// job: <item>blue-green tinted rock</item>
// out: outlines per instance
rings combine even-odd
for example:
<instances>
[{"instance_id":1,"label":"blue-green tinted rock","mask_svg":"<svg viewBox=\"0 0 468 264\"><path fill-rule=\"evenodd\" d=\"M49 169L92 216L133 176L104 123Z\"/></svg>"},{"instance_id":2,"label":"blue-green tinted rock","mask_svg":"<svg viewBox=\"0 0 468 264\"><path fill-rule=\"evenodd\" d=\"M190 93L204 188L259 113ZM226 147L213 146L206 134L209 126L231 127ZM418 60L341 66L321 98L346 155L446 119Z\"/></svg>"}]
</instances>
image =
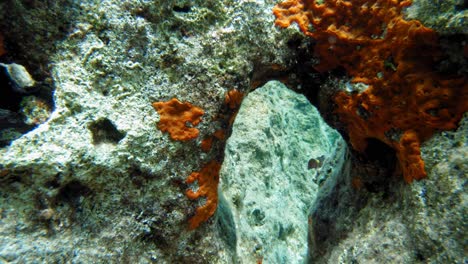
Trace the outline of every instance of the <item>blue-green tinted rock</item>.
<instances>
[{"instance_id":1,"label":"blue-green tinted rock","mask_svg":"<svg viewBox=\"0 0 468 264\"><path fill-rule=\"evenodd\" d=\"M441 34L468 34L468 11L466 5L466 1L462 0L413 0L412 4L406 11L407 18L419 20L426 26L432 28Z\"/></svg>"},{"instance_id":2,"label":"blue-green tinted rock","mask_svg":"<svg viewBox=\"0 0 468 264\"><path fill-rule=\"evenodd\" d=\"M272 81L250 93L244 100L234 123L232 134L227 143L221 177L221 189L232 211L237 235L237 256L242 263L254 263L259 259L263 259L265 263L305 263L307 252L307 214L315 199L320 179L326 178L340 170L344 156L345 144L339 133L329 127L323 120L315 107L311 105L305 97L290 90L278 81Z\"/></svg>"}]
</instances>

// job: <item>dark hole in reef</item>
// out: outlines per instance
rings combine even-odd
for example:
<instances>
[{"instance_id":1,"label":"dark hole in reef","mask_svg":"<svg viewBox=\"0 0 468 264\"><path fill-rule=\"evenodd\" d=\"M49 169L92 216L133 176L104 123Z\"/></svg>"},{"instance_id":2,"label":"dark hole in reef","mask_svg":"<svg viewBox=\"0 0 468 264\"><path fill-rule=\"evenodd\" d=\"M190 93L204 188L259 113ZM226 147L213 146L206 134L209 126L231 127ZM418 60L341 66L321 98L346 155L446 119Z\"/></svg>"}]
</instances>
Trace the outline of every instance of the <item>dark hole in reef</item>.
<instances>
[{"instance_id":1,"label":"dark hole in reef","mask_svg":"<svg viewBox=\"0 0 468 264\"><path fill-rule=\"evenodd\" d=\"M77 204L81 196L86 196L90 194L91 193L91 189L79 181L75 180L73 180L66 184L61 188L60 189L56 197L56 201L58 202Z\"/></svg>"},{"instance_id":2,"label":"dark hole in reef","mask_svg":"<svg viewBox=\"0 0 468 264\"><path fill-rule=\"evenodd\" d=\"M132 182L135 186L139 187L143 187L146 183L148 180L155 179L158 175L153 174L149 171L145 169L141 169L137 164L133 164L129 169L129 174Z\"/></svg>"},{"instance_id":3,"label":"dark hole in reef","mask_svg":"<svg viewBox=\"0 0 468 264\"><path fill-rule=\"evenodd\" d=\"M24 95L14 91L14 90L11 83L6 71L3 67L0 67L0 109L4 109L15 112L18 112L20 108L20 103Z\"/></svg>"},{"instance_id":4,"label":"dark hole in reef","mask_svg":"<svg viewBox=\"0 0 468 264\"><path fill-rule=\"evenodd\" d=\"M191 10L191 6L187 5L183 5L185 6L175 6L173 7L173 11L177 12L186 13L190 12Z\"/></svg>"},{"instance_id":5,"label":"dark hole in reef","mask_svg":"<svg viewBox=\"0 0 468 264\"><path fill-rule=\"evenodd\" d=\"M464 75L468 74L468 71L466 66L466 56L464 56L465 50L465 45L468 41L468 34L451 34L449 35L444 35L439 37L439 42L441 45L442 50L444 50L445 56L440 58L434 66L433 69L434 70L441 74L451 76L460 75ZM439 86L442 84L438 83L433 86ZM464 57L465 59L459 59Z\"/></svg>"},{"instance_id":6,"label":"dark hole in reef","mask_svg":"<svg viewBox=\"0 0 468 264\"><path fill-rule=\"evenodd\" d=\"M418 260L422 262L424 262L426 259L422 253L420 252L416 252L415 256L417 260Z\"/></svg>"},{"instance_id":7,"label":"dark hole in reef","mask_svg":"<svg viewBox=\"0 0 468 264\"><path fill-rule=\"evenodd\" d=\"M395 150L379 140L372 138L370 138L366 140L368 144L366 150L365 149L365 154L368 160L374 161L378 163L379 165L391 168L396 164L396 159Z\"/></svg>"},{"instance_id":8,"label":"dark hole in reef","mask_svg":"<svg viewBox=\"0 0 468 264\"><path fill-rule=\"evenodd\" d=\"M264 220L265 216L265 214L262 210L258 209L254 209L252 212L252 218L254 222L254 225L258 226L263 225Z\"/></svg>"},{"instance_id":9,"label":"dark hole in reef","mask_svg":"<svg viewBox=\"0 0 468 264\"><path fill-rule=\"evenodd\" d=\"M302 43L302 39L300 38L293 38L287 42L288 47L293 50L297 50L301 44Z\"/></svg>"},{"instance_id":10,"label":"dark hole in reef","mask_svg":"<svg viewBox=\"0 0 468 264\"><path fill-rule=\"evenodd\" d=\"M109 95L109 91L107 90L103 90L102 93L103 96L108 96Z\"/></svg>"},{"instance_id":11,"label":"dark hole in reef","mask_svg":"<svg viewBox=\"0 0 468 264\"><path fill-rule=\"evenodd\" d=\"M18 138L22 135L32 130L47 119L54 106L52 98L52 89L49 87L38 82L36 87L28 91L18 88L13 82L8 74L8 72L3 65L0 69L0 147L8 146L12 141Z\"/></svg>"},{"instance_id":12,"label":"dark hole in reef","mask_svg":"<svg viewBox=\"0 0 468 264\"><path fill-rule=\"evenodd\" d=\"M367 164L375 169L366 176L363 183L367 191L374 193L382 193L386 196L391 196L391 187L397 179L391 176L394 174L397 163L396 153L394 149L377 139L370 138L366 140L368 144L363 156L363 160L364 164Z\"/></svg>"},{"instance_id":13,"label":"dark hole in reef","mask_svg":"<svg viewBox=\"0 0 468 264\"><path fill-rule=\"evenodd\" d=\"M293 90L306 96L310 103L317 107L319 104L319 87L331 76L346 76L345 68L339 67L329 72L320 73L314 70L314 68L318 62L313 54L314 54L314 42L310 40L294 39L287 43L289 48L297 53L295 57L297 61L291 71L294 74L295 78L288 78L289 85ZM294 89L294 87L300 87L300 89Z\"/></svg>"},{"instance_id":14,"label":"dark hole in reef","mask_svg":"<svg viewBox=\"0 0 468 264\"><path fill-rule=\"evenodd\" d=\"M48 181L44 184L46 188L53 189L59 188L60 186L60 173L56 175L55 178Z\"/></svg>"},{"instance_id":15,"label":"dark hole in reef","mask_svg":"<svg viewBox=\"0 0 468 264\"><path fill-rule=\"evenodd\" d=\"M455 10L458 11L463 11L467 9L468 9L468 0L464 0L463 2L455 6Z\"/></svg>"},{"instance_id":16,"label":"dark hole in reef","mask_svg":"<svg viewBox=\"0 0 468 264\"><path fill-rule=\"evenodd\" d=\"M93 144L110 143L116 144L125 137L125 133L118 131L114 124L108 119L104 118L96 121L89 125L88 128L92 133L93 140Z\"/></svg>"}]
</instances>

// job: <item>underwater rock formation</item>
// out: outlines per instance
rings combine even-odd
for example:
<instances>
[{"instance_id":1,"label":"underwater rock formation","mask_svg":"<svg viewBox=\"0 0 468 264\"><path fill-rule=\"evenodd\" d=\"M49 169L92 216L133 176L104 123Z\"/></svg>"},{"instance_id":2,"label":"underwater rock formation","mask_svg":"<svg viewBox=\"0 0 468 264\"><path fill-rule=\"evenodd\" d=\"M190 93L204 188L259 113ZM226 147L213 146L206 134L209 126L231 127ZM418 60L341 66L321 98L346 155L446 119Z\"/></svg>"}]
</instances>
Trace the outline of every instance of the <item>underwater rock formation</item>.
<instances>
[{"instance_id":1,"label":"underwater rock formation","mask_svg":"<svg viewBox=\"0 0 468 264\"><path fill-rule=\"evenodd\" d=\"M257 1L78 1L64 0L48 2L19 0L15 1L0 1L0 22L8 53L2 56L2 63L14 62L25 66L37 82L47 84L55 106L47 121L0 149L0 259L12 263L53 262L114 263L228 263L232 258L214 227L215 222L210 219L191 232L187 227L198 205L203 205L203 199L189 200L184 193L191 187L184 180L210 161L222 156L224 141L215 139L209 152L202 152L199 146L204 137L221 134L215 132L225 128L218 117L228 91L236 89L242 92L250 88L249 77L256 64L286 64L293 59L284 39L293 33L271 33L271 2ZM198 123L199 137L189 141L174 141L156 127L159 115L150 104L176 97L204 109L203 122ZM0 119L15 117L15 113L0 113Z\"/></svg>"},{"instance_id":2,"label":"underwater rock formation","mask_svg":"<svg viewBox=\"0 0 468 264\"><path fill-rule=\"evenodd\" d=\"M320 73L311 70L319 58L312 56L314 41L292 27L281 31L274 27L273 0L134 0L120 1L68 0L46 1L17 0L0 2L0 63L24 65L39 88L26 96L10 93L0 95L0 262L15 263L199 263L280 262L284 259L301 263L376 262L428 263L466 262L463 249L466 230L466 144L467 118L456 132L437 132L420 147L428 177L409 185L390 175L391 169L385 161L370 161L374 153L387 152L395 157L391 149L372 144L374 152L359 155L349 150L346 162L342 160L345 145L332 145L333 139L319 140L313 136L330 130L319 119L318 114L303 97L287 90L279 83L267 84L278 88L276 92L255 89L273 78L282 80L291 90L305 94L312 103L319 89L325 93L356 86L342 72ZM161 116L152 108L152 102L163 102L175 97L203 109L202 121L196 126L199 136L187 141L177 141L156 127ZM451 51L451 58L442 64L444 72L462 74L467 70L465 58L458 56L464 35L446 36L452 32L464 33L459 29L440 26L446 39L441 51ZM445 1L436 1L445 10L458 12L447 25L462 24L455 19L466 13L460 0L450 8ZM263 97L247 104L239 120L234 119L243 96L259 95ZM425 0L413 0L411 16L423 15ZM216 193L217 168L226 159L220 174L220 191ZM0 86L14 89L0 73ZM233 122L237 122L234 138L229 139ZM334 107L333 101L322 100L320 104ZM191 200L187 193L196 195L200 191L199 199ZM196 219L197 228L190 229L191 219ZM335 125L342 130L344 124L335 119ZM199 218L196 210L205 206ZM260 117L273 116L268 122ZM322 152L312 150L319 145Z\"/></svg>"},{"instance_id":3,"label":"underwater rock formation","mask_svg":"<svg viewBox=\"0 0 468 264\"><path fill-rule=\"evenodd\" d=\"M405 17L409 19L416 19L422 22L426 26L435 30L440 34L445 35L464 34L468 34L468 2L465 0L447 0L443 1L423 0L412 0L413 4L406 9L405 13Z\"/></svg>"},{"instance_id":4,"label":"underwater rock formation","mask_svg":"<svg viewBox=\"0 0 468 264\"><path fill-rule=\"evenodd\" d=\"M312 206L320 185L328 178L340 172L345 158L346 144L339 134L325 123L318 112L305 97L290 90L278 81L271 81L246 96L234 122L232 134L227 143L221 175L220 189L227 202L227 206L232 212L234 232L237 238L236 252L239 263L254 263L259 260L269 263L304 263L307 258L308 247L307 243L308 209ZM320 159L322 162L313 168L308 166L310 160Z\"/></svg>"},{"instance_id":5,"label":"underwater rock formation","mask_svg":"<svg viewBox=\"0 0 468 264\"><path fill-rule=\"evenodd\" d=\"M322 3L312 0L287 0L277 5L273 10L276 17L275 24L281 27L288 27L294 22L298 24L303 33L315 40L314 55L319 57L320 61L314 68L320 72L329 71L342 66L350 76L353 83L361 82L369 86L366 90L358 93L341 92L336 95L335 100L337 107L336 112L346 126L352 147L361 152L365 151L368 139L377 139L390 146L395 150L404 179L408 182L426 177L424 162L420 156L420 143L432 136L436 131L455 129L464 112L468 111L468 80L466 76L442 73L436 69L443 56L437 33L433 30L424 26L417 20L404 20L401 9L410 5L412 1L364 0L350 2L327 0Z\"/></svg>"},{"instance_id":6,"label":"underwater rock formation","mask_svg":"<svg viewBox=\"0 0 468 264\"><path fill-rule=\"evenodd\" d=\"M408 185L389 175L375 175L375 163L359 164L348 163L342 173L328 178L317 194L317 199L310 212L309 234L310 263L460 263L466 260L463 248L465 243L463 238L467 232L466 217L467 210L464 187L467 183L467 173L466 156L468 152L468 142L466 132L468 128L468 116L464 117L457 131L438 134L423 144L421 150L428 169L428 178ZM368 177L374 173L375 182L358 187L353 184L353 177L360 176Z\"/></svg>"}]
</instances>

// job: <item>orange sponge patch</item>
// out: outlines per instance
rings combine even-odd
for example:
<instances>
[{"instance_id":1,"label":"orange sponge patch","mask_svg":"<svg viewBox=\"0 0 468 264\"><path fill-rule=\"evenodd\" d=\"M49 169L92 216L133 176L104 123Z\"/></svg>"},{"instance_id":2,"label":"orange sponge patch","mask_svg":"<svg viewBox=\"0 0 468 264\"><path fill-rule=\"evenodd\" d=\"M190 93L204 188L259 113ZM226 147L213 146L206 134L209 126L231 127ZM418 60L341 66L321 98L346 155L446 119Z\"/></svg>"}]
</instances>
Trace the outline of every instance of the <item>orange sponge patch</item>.
<instances>
[{"instance_id":1,"label":"orange sponge patch","mask_svg":"<svg viewBox=\"0 0 468 264\"><path fill-rule=\"evenodd\" d=\"M237 90L238 89L233 89L229 91L228 91L225 96L225 100L224 103L231 109L236 109L239 107L240 107L243 97L243 93Z\"/></svg>"},{"instance_id":2,"label":"orange sponge patch","mask_svg":"<svg viewBox=\"0 0 468 264\"><path fill-rule=\"evenodd\" d=\"M206 201L205 205L201 206L196 209L196 213L189 221L189 228L194 229L198 227L201 223L207 221L215 212L217 207L218 201L218 196L217 191L219 180L219 172L221 168L221 164L215 161L210 161L198 172L194 172L190 174L186 180L186 183L192 183L197 181L199 186L198 190L194 192L193 190L189 189L186 193L187 197L192 200L198 199L200 197L205 197Z\"/></svg>"},{"instance_id":3,"label":"orange sponge patch","mask_svg":"<svg viewBox=\"0 0 468 264\"><path fill-rule=\"evenodd\" d=\"M359 151L365 151L368 138L375 138L394 148L404 177L407 182L426 177L423 161L420 154L420 145L437 131L455 129L464 112L468 111L468 88L467 77L442 74L436 70L443 53L439 45L437 33L414 20L406 21L401 14L401 9L411 4L410 0L356 0L352 1L332 0L323 0L320 5L314 0L286 0L272 9L276 17L276 25L286 27L295 22L305 34L316 40L315 55L319 57L320 63L314 67L321 73L342 66L352 78L352 82L362 82L370 86L364 91L351 93L339 92L334 99L337 104L336 112L340 117L341 121L346 124L352 146Z\"/></svg>"},{"instance_id":4,"label":"orange sponge patch","mask_svg":"<svg viewBox=\"0 0 468 264\"><path fill-rule=\"evenodd\" d=\"M157 126L163 132L168 132L173 140L178 140L185 141L197 138L199 134L199 129L192 127L187 127L187 122L195 126L201 122L201 116L205 113L202 109L189 103L181 103L178 99L174 98L166 102L155 102L152 104L155 109L160 115L160 120Z\"/></svg>"}]
</instances>

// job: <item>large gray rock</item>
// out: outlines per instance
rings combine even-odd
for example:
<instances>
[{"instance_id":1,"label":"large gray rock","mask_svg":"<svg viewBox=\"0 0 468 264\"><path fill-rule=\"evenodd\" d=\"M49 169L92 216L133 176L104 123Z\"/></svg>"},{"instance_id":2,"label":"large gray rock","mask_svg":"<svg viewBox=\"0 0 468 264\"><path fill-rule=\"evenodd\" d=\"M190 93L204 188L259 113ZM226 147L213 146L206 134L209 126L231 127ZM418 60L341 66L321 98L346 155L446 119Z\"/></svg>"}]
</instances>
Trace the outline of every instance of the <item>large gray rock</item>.
<instances>
[{"instance_id":1,"label":"large gray rock","mask_svg":"<svg viewBox=\"0 0 468 264\"><path fill-rule=\"evenodd\" d=\"M231 261L231 257L210 221L193 231L188 230L187 221L201 201L190 201L185 195L185 177L222 153L222 143L207 154L202 152L199 145L202 138L221 128L223 124L215 119L223 106L225 92L234 88L246 91L255 65L286 64L290 59L285 36L298 33L274 30L272 9L273 1L222 1L187 0L168 1L140 0L128 1L62 0L49 2L17 0L0 2L0 22L10 56L18 63L25 65L36 80L53 90L53 112L47 121L0 150L0 260L12 263L55 262L104 263L225 263ZM155 101L166 101L174 97L205 109L198 139L187 142L175 142L156 128L159 116L150 104Z\"/></svg>"},{"instance_id":2,"label":"large gray rock","mask_svg":"<svg viewBox=\"0 0 468 264\"><path fill-rule=\"evenodd\" d=\"M278 81L272 81L250 93L244 100L234 123L232 134L227 143L221 177L221 190L232 213L237 243L236 247L237 257L240 263L254 263L262 258L265 263L306 263L308 249L307 237L308 219L308 211L314 202L321 182L339 172L344 162L346 145L339 133L329 127L323 120L315 107L311 105L305 97L290 90Z\"/></svg>"}]
</instances>

